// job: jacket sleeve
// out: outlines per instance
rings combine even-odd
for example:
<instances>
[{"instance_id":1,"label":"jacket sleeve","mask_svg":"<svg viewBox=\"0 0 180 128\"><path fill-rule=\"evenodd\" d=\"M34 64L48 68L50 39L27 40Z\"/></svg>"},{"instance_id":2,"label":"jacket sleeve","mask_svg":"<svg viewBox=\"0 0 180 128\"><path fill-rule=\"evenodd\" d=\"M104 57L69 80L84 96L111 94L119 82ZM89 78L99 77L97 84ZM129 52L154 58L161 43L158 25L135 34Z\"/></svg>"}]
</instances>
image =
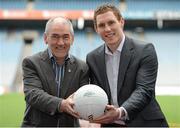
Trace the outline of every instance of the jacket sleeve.
<instances>
[{"instance_id":1,"label":"jacket sleeve","mask_svg":"<svg viewBox=\"0 0 180 128\"><path fill-rule=\"evenodd\" d=\"M61 103L62 99L55 96L51 95L44 91L44 88L42 80L38 72L39 72L37 68L33 62L32 59L26 58L23 61L22 65L23 69L23 76L24 90L26 103L37 109L50 115L54 115L57 111L57 108L60 103Z\"/></svg>"},{"instance_id":2,"label":"jacket sleeve","mask_svg":"<svg viewBox=\"0 0 180 128\"><path fill-rule=\"evenodd\" d=\"M141 111L142 111L145 106L150 103L151 99L155 96L155 86L157 74L158 65L157 56L154 48L152 44L149 44L145 46L142 51L139 64L139 69L138 69L136 74L135 89L132 93L130 97L122 104L122 107L124 107L128 113L129 118L132 119Z\"/></svg>"}]
</instances>

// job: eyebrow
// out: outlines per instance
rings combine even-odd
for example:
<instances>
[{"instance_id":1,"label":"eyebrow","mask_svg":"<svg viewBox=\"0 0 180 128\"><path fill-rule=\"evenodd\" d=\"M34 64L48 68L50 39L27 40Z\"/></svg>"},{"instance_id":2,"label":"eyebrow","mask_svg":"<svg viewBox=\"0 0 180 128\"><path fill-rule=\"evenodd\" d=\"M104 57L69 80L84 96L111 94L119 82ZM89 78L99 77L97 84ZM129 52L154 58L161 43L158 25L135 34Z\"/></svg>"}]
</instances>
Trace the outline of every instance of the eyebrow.
<instances>
[{"instance_id":1,"label":"eyebrow","mask_svg":"<svg viewBox=\"0 0 180 128\"><path fill-rule=\"evenodd\" d=\"M51 35L61 36L62 35L58 35L60 34L52 33ZM69 36L71 34L63 34L62 36Z\"/></svg>"}]
</instances>

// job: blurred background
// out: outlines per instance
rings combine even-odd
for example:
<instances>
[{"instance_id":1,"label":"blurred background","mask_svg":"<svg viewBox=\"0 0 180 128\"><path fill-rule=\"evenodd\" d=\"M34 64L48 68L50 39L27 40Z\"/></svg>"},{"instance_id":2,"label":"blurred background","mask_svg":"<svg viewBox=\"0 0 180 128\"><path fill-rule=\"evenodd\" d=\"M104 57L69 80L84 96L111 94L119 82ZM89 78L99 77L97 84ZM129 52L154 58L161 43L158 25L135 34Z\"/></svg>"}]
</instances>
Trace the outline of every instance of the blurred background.
<instances>
[{"instance_id":1,"label":"blurred background","mask_svg":"<svg viewBox=\"0 0 180 128\"><path fill-rule=\"evenodd\" d=\"M133 38L146 41L153 43L157 52L159 64L158 75L156 87L156 96L162 109L166 116L170 126L180 127L180 51L180 0L0 0L0 127L4 127L8 126L12 127L16 126L20 126L23 117L25 106L23 90L21 62L24 57L31 55L47 48L47 47L43 41L43 34L46 22L49 18L57 16L63 16L68 18L72 21L75 32L75 41L71 49L71 53L85 61L87 53L94 49L103 43L94 31L92 17L93 19L93 10L99 5L103 3L110 3L116 5L120 10L125 20L125 33Z\"/></svg>"}]
</instances>

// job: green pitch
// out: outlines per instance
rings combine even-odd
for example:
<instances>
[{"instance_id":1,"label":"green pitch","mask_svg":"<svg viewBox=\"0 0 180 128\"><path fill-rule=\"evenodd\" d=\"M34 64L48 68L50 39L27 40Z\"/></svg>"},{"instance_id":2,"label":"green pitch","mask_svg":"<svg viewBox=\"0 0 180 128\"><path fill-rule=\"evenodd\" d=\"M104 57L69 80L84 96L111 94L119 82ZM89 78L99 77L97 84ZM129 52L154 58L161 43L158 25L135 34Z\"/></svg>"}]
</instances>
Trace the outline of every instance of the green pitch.
<instances>
[{"instance_id":1,"label":"green pitch","mask_svg":"<svg viewBox=\"0 0 180 128\"><path fill-rule=\"evenodd\" d=\"M8 94L0 96L0 127L19 127L22 121L25 107L24 97L23 94L20 94L15 93L11 94ZM170 126L180 127L180 96L157 96L157 100L158 100L162 109L164 113L165 114Z\"/></svg>"},{"instance_id":2,"label":"green pitch","mask_svg":"<svg viewBox=\"0 0 180 128\"><path fill-rule=\"evenodd\" d=\"M170 126L175 127L173 126L180 127L180 96L157 96L157 99L161 107L161 108L165 115L167 119Z\"/></svg>"},{"instance_id":3,"label":"green pitch","mask_svg":"<svg viewBox=\"0 0 180 128\"><path fill-rule=\"evenodd\" d=\"M7 127L5 126L11 127L15 127L20 126L23 116L23 115L25 108L24 96L23 94L19 94L11 93L13 94L8 94L0 96L0 127Z\"/></svg>"}]
</instances>

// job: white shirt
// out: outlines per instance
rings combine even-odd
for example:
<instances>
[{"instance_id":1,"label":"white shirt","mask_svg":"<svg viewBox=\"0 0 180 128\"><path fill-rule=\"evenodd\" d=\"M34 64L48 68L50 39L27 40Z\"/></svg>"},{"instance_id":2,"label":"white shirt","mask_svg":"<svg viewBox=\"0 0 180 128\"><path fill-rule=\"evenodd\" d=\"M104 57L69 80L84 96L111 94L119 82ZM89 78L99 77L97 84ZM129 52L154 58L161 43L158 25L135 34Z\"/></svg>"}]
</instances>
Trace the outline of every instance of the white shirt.
<instances>
[{"instance_id":1,"label":"white shirt","mask_svg":"<svg viewBox=\"0 0 180 128\"><path fill-rule=\"evenodd\" d=\"M114 53L111 52L107 46L106 44L105 51L105 56L106 68L108 80L110 86L111 96L111 100L112 104L116 107L121 107L118 105L117 92L117 87L119 68L121 52L124 44L125 39L125 35L123 35L122 41L120 43L118 47ZM119 120L117 121L114 122L117 123L123 124L122 120ZM125 115L127 115L127 111L123 108L124 112L125 110Z\"/></svg>"}]
</instances>

